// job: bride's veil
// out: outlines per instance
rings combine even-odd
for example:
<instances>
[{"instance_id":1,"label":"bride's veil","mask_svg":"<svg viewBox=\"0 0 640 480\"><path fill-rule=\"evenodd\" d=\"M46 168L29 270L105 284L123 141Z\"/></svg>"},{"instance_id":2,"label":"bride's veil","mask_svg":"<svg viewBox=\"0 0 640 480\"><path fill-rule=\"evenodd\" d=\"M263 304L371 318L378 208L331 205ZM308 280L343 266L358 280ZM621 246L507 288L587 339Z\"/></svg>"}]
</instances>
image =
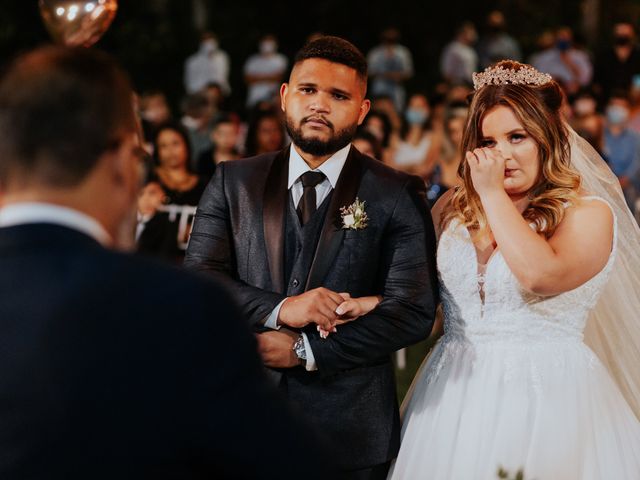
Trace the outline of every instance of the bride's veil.
<instances>
[{"instance_id":1,"label":"bride's veil","mask_svg":"<svg viewBox=\"0 0 640 480\"><path fill-rule=\"evenodd\" d=\"M585 331L585 343L593 350L608 369L636 416L640 419L640 229L627 205L618 180L594 148L568 126L571 154L571 164L582 176L582 186L589 194L601 197L609 202L613 209L617 218L618 231L617 240L617 254L610 277L595 308L590 314Z\"/></svg>"}]
</instances>

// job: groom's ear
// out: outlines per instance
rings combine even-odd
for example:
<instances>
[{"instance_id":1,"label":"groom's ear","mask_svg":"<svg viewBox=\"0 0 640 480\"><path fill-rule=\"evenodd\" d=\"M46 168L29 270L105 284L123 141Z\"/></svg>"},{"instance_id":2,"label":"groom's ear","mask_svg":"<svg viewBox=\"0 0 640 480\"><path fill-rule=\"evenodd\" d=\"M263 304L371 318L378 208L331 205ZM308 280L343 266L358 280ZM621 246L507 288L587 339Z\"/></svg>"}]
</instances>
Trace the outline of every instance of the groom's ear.
<instances>
[{"instance_id":1,"label":"groom's ear","mask_svg":"<svg viewBox=\"0 0 640 480\"><path fill-rule=\"evenodd\" d=\"M288 91L289 87L288 83L283 83L281 86L280 90L281 104L281 109L284 113L285 109L286 102L286 98Z\"/></svg>"},{"instance_id":2,"label":"groom's ear","mask_svg":"<svg viewBox=\"0 0 640 480\"><path fill-rule=\"evenodd\" d=\"M364 99L362 102L360 109L358 120L358 125L362 124L371 107L371 103L369 99Z\"/></svg>"}]
</instances>

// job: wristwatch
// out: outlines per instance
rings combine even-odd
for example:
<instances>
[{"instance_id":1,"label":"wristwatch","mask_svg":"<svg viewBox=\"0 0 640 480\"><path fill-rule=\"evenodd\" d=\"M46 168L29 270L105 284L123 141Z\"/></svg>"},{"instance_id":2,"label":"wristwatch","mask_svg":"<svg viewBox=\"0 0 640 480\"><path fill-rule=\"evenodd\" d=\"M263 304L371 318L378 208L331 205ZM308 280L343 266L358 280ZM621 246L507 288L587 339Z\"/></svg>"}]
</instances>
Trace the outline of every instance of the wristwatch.
<instances>
[{"instance_id":1,"label":"wristwatch","mask_svg":"<svg viewBox=\"0 0 640 480\"><path fill-rule=\"evenodd\" d=\"M307 358L305 346L304 339L302 335L300 335L295 342L293 346L293 350L299 360L301 365L307 364L306 363Z\"/></svg>"}]
</instances>

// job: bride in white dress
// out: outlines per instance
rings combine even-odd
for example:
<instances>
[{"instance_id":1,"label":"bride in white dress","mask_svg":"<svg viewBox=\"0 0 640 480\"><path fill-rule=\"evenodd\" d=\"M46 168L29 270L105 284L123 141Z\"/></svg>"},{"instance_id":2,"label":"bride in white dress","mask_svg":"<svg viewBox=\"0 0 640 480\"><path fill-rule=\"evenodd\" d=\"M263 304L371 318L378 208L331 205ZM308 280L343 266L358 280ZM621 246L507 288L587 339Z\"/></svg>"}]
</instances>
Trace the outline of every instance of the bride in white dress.
<instances>
[{"instance_id":1,"label":"bride in white dress","mask_svg":"<svg viewBox=\"0 0 640 480\"><path fill-rule=\"evenodd\" d=\"M587 168L589 150L565 126L559 114L562 98L558 86L550 77L515 62L504 62L474 78L476 86L463 142L466 160L461 170L464 186L441 199L432 212L439 233L438 260L445 334L417 375L403 408L401 450L389 476L393 479L495 479L500 466L513 473L523 469L526 480L640 479L640 424L630 404L638 405L637 392L622 364L616 364L626 399L603 362L615 361L616 351L603 352L603 361L582 341L585 327L614 268L619 251L620 223L624 214L625 235L638 236L637 226L629 226L629 212L614 201ZM628 343L638 338L640 310L618 325L631 330ZM594 340L601 348L612 337L601 331ZM637 297L640 283L623 286ZM593 326L604 330L618 327L613 323Z\"/></svg>"},{"instance_id":2,"label":"bride in white dress","mask_svg":"<svg viewBox=\"0 0 640 480\"><path fill-rule=\"evenodd\" d=\"M500 467L514 474L521 469L526 480L640 480L640 267L640 232L625 204L617 181L597 154L564 123L560 115L562 93L552 78L518 62L504 61L474 77L475 88L462 146L467 155L461 167L463 186L444 195L432 211L439 238L437 257L445 333L418 373L402 408L403 422L400 452L389 474L390 479L469 480L496 479Z\"/></svg>"}]
</instances>

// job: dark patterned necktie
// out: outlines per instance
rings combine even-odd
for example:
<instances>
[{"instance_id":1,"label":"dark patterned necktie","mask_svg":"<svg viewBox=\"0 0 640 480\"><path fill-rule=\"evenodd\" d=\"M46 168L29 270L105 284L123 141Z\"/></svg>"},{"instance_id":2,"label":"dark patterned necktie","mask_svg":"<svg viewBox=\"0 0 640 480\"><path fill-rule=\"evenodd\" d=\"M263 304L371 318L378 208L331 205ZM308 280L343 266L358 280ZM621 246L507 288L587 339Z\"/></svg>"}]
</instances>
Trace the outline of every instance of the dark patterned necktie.
<instances>
[{"instance_id":1,"label":"dark patterned necktie","mask_svg":"<svg viewBox=\"0 0 640 480\"><path fill-rule=\"evenodd\" d=\"M297 211L301 224L301 225L305 225L313 215L317 208L316 186L326 178L322 172L318 172L308 171L300 176L303 186L303 194L298 204Z\"/></svg>"}]
</instances>

